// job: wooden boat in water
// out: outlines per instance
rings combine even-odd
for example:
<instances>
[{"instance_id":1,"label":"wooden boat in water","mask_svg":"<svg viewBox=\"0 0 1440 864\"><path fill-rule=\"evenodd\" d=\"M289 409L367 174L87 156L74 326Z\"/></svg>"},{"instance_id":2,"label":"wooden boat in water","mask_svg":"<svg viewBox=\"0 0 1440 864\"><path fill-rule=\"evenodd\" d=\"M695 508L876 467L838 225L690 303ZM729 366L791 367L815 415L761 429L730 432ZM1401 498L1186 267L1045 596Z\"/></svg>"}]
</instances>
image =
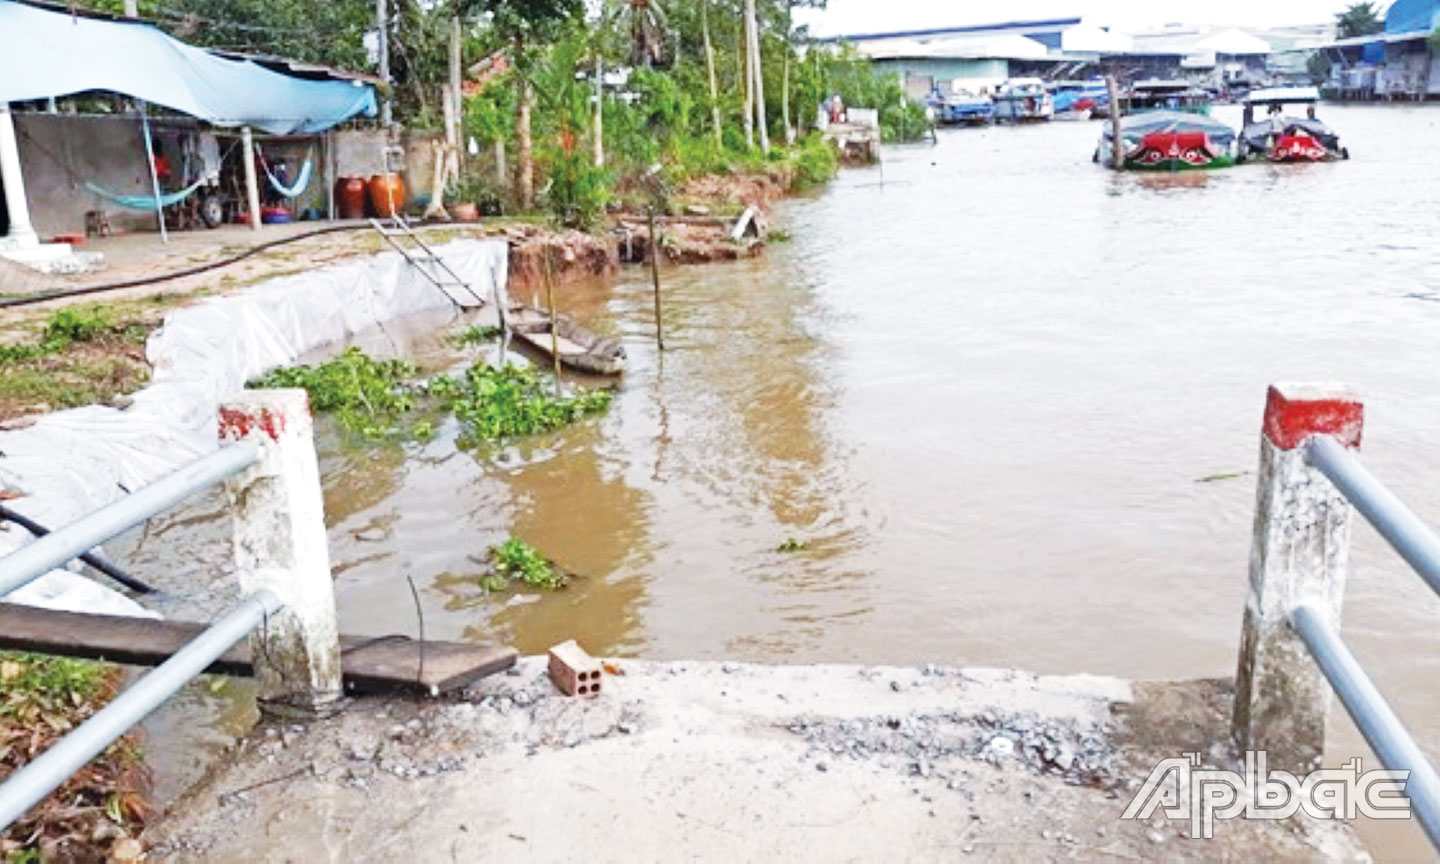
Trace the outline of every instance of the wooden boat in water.
<instances>
[{"instance_id":1,"label":"wooden boat in water","mask_svg":"<svg viewBox=\"0 0 1440 864\"><path fill-rule=\"evenodd\" d=\"M557 316L552 338L550 314L542 310L527 306L514 306L507 314L513 340L553 362L557 348L561 366L570 370L596 375L613 376L622 374L625 366L625 351L619 341L603 337L562 316Z\"/></svg>"},{"instance_id":2,"label":"wooden boat in water","mask_svg":"<svg viewBox=\"0 0 1440 864\"><path fill-rule=\"evenodd\" d=\"M1122 98L1122 113L1126 115L1136 115L1149 112L1166 111L1205 115L1209 115L1213 97L1211 93L1182 79L1149 79L1135 82L1126 96Z\"/></svg>"},{"instance_id":3,"label":"wooden boat in water","mask_svg":"<svg viewBox=\"0 0 1440 864\"><path fill-rule=\"evenodd\" d=\"M1158 171L1172 171L1226 167L1235 164L1237 148L1235 131L1223 123L1202 115L1168 111L1153 111L1125 117L1121 120L1121 151L1125 170ZM1092 160L1113 167L1114 140L1111 125L1107 123Z\"/></svg>"},{"instance_id":4,"label":"wooden boat in water","mask_svg":"<svg viewBox=\"0 0 1440 864\"><path fill-rule=\"evenodd\" d=\"M1044 122L1052 119L1054 112L1054 101L1043 81L1037 78L1017 78L1007 80L1001 84L993 98L995 121L1000 122L1016 123L1027 122Z\"/></svg>"},{"instance_id":5,"label":"wooden boat in water","mask_svg":"<svg viewBox=\"0 0 1440 864\"><path fill-rule=\"evenodd\" d=\"M1316 87L1282 87L1251 91L1244 100L1244 123L1241 131L1239 161L1267 161L1280 163L1332 161L1349 158L1349 150L1340 144L1339 135L1315 117L1315 106L1321 95ZM1285 116L1284 109L1289 105L1306 105L1306 117ZM1268 112L1263 119L1255 120L1256 108L1263 108Z\"/></svg>"}]
</instances>

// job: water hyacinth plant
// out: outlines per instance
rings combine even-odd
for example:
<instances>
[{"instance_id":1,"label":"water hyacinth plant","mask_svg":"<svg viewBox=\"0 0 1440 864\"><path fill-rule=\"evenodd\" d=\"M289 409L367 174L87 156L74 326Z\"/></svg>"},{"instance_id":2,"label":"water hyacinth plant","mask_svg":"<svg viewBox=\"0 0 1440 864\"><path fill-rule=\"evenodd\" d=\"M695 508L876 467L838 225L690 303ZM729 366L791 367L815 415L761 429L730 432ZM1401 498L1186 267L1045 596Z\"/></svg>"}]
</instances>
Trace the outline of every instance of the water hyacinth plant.
<instances>
[{"instance_id":1,"label":"water hyacinth plant","mask_svg":"<svg viewBox=\"0 0 1440 864\"><path fill-rule=\"evenodd\" d=\"M294 366L274 369L249 385L254 388L303 388L309 395L312 410L334 413L343 426L368 438L399 437L402 433L401 418L415 406L413 389L405 382L415 373L412 365L400 359L376 360L353 345L326 362L313 366Z\"/></svg>"},{"instance_id":2,"label":"water hyacinth plant","mask_svg":"<svg viewBox=\"0 0 1440 864\"><path fill-rule=\"evenodd\" d=\"M488 549L487 557L494 568L495 575L507 580L519 581L532 588L555 589L564 587L566 580L564 573L537 550L519 538L512 536L502 543ZM481 583L493 591L498 583L491 578Z\"/></svg>"},{"instance_id":3,"label":"water hyacinth plant","mask_svg":"<svg viewBox=\"0 0 1440 864\"><path fill-rule=\"evenodd\" d=\"M569 396L556 397L552 381L534 369L514 366L494 367L478 362L458 378L443 374L425 383L411 383L415 368L405 360L376 360L353 346L322 365L276 368L249 385L258 388L300 387L308 391L313 410L333 413L344 427L371 439L431 439L435 433L435 414L452 413L462 425L457 445L469 449L482 443L550 432L606 410L612 397L608 390L581 391ZM406 426L407 418L422 412L422 417Z\"/></svg>"},{"instance_id":4,"label":"water hyacinth plant","mask_svg":"<svg viewBox=\"0 0 1440 864\"><path fill-rule=\"evenodd\" d=\"M548 432L606 410L611 402L611 392L602 390L577 392L574 396L556 398L551 383L534 369L509 366L498 368L483 364L475 364L458 380L443 375L430 382L426 391L442 399L443 406L463 424L458 446L473 447L480 443Z\"/></svg>"}]
</instances>

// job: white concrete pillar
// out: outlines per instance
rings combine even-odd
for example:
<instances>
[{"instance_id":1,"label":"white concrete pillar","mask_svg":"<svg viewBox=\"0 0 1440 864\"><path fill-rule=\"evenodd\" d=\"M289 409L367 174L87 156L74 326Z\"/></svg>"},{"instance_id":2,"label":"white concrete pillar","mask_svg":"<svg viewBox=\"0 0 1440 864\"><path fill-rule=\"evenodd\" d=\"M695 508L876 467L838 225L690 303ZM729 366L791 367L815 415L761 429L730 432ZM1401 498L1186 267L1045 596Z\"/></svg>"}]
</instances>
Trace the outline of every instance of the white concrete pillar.
<instances>
[{"instance_id":1,"label":"white concrete pillar","mask_svg":"<svg viewBox=\"0 0 1440 864\"><path fill-rule=\"evenodd\" d=\"M313 421L305 390L246 390L220 405L219 434L222 442L254 440L261 446L258 463L225 483L233 514L236 569L243 595L268 587L286 606L251 637L251 647L262 706L278 713L320 713L342 695L342 674L334 596L317 461L313 444Z\"/></svg>"},{"instance_id":2,"label":"white concrete pillar","mask_svg":"<svg viewBox=\"0 0 1440 864\"><path fill-rule=\"evenodd\" d=\"M244 125L241 129L244 172L246 184L247 202L250 215L250 225L254 231L260 230L261 222L259 190L257 174L255 168L255 153L252 134L250 127Z\"/></svg>"},{"instance_id":3,"label":"white concrete pillar","mask_svg":"<svg viewBox=\"0 0 1440 864\"><path fill-rule=\"evenodd\" d=\"M1336 385L1282 384L1269 388L1263 426L1249 585L1235 689L1234 732L1240 750L1265 750L1271 767L1304 774L1319 767L1324 747L1326 718L1331 692L1328 683L1289 621L1290 611L1307 600L1329 613L1332 625L1339 627L1347 569L1352 508L1339 490L1319 471L1306 463L1304 444L1315 435L1330 434L1350 448L1359 448L1363 423L1363 404L1349 389Z\"/></svg>"},{"instance_id":4,"label":"white concrete pillar","mask_svg":"<svg viewBox=\"0 0 1440 864\"><path fill-rule=\"evenodd\" d=\"M31 222L13 120L8 103L0 103L0 180L3 184L9 223L6 246L13 248L35 247L39 245L39 239Z\"/></svg>"}]
</instances>

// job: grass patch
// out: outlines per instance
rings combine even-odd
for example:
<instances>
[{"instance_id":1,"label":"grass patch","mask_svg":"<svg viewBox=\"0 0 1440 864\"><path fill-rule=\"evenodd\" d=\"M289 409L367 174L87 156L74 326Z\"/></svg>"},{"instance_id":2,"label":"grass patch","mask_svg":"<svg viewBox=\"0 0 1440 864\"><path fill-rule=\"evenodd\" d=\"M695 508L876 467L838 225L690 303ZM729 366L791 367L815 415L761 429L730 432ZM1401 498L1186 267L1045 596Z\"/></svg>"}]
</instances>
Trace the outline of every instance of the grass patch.
<instances>
[{"instance_id":1,"label":"grass patch","mask_svg":"<svg viewBox=\"0 0 1440 864\"><path fill-rule=\"evenodd\" d=\"M450 338L455 344L463 346L470 346L482 344L495 340L503 334L503 328L495 325L471 325Z\"/></svg>"},{"instance_id":2,"label":"grass patch","mask_svg":"<svg viewBox=\"0 0 1440 864\"><path fill-rule=\"evenodd\" d=\"M92 305L66 307L53 312L36 338L28 342L0 345L0 420L11 419L37 409L68 408L106 402L140 387L149 380L149 368L144 359L143 346L152 326L132 317L117 321L110 307Z\"/></svg>"},{"instance_id":3,"label":"grass patch","mask_svg":"<svg viewBox=\"0 0 1440 864\"><path fill-rule=\"evenodd\" d=\"M775 549L776 552L783 553L793 553L807 550L810 546L810 542L806 540L789 537L778 545Z\"/></svg>"},{"instance_id":4,"label":"grass patch","mask_svg":"<svg viewBox=\"0 0 1440 864\"><path fill-rule=\"evenodd\" d=\"M552 590L564 587L567 581L563 572L537 550L519 538L511 536L504 542L491 547L487 552L487 558L495 572L482 578L481 583L487 590L503 590L513 582L519 582L529 587Z\"/></svg>"},{"instance_id":5,"label":"grass patch","mask_svg":"<svg viewBox=\"0 0 1440 864\"><path fill-rule=\"evenodd\" d=\"M147 814L144 796L146 777L134 739L128 736L114 744L0 836L0 854L8 861L84 861L105 859L108 846L122 838L138 835ZM0 652L0 775L7 775L29 762L113 698L121 681L118 668L93 662L11 652Z\"/></svg>"}]
</instances>

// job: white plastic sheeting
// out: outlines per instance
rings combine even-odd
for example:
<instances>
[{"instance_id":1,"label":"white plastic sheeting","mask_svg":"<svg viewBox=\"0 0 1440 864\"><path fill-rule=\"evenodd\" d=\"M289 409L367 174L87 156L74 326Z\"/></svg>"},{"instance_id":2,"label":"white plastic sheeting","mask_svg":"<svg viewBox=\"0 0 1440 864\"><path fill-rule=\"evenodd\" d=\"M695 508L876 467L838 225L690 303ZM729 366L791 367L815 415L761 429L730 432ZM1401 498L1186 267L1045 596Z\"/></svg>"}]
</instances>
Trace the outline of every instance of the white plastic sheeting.
<instances>
[{"instance_id":1,"label":"white plastic sheeting","mask_svg":"<svg viewBox=\"0 0 1440 864\"><path fill-rule=\"evenodd\" d=\"M216 448L218 403L262 373L320 347L339 344L357 332L400 316L452 305L453 300L393 252L263 282L246 291L174 310L147 343L147 357L153 368L152 384L136 394L126 409L93 406L44 415L27 428L0 433L0 486L25 493L10 506L54 530ZM49 608L134 615L152 614L127 597L68 570L56 570L11 593L5 600ZM503 241L463 240L437 247L436 253L485 300L504 290L507 278L507 244ZM29 533L9 524L0 534L0 556L29 541ZM463 290L451 288L456 300L471 307L481 304Z\"/></svg>"}]
</instances>

